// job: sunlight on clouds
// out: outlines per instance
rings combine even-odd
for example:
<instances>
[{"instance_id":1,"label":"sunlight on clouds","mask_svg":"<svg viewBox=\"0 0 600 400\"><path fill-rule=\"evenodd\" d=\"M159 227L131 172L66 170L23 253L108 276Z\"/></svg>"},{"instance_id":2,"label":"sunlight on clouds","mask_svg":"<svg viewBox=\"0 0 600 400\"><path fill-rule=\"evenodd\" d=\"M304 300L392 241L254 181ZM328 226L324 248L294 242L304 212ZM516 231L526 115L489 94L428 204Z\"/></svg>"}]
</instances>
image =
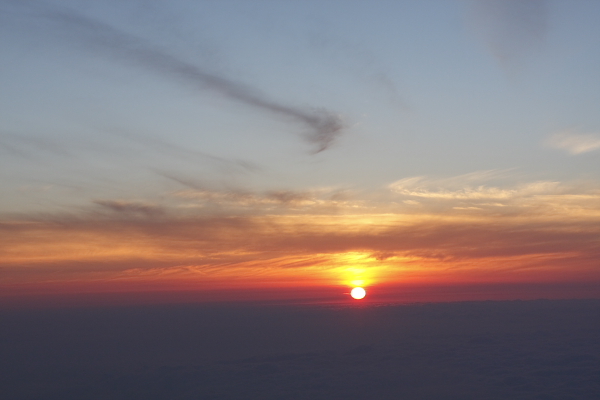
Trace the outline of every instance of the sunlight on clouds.
<instances>
[{"instance_id":1,"label":"sunlight on clouds","mask_svg":"<svg viewBox=\"0 0 600 400\"><path fill-rule=\"evenodd\" d=\"M408 196L429 198L450 199L505 199L514 197L514 190L502 190L498 188L481 186L473 188L465 188L457 190L448 190L437 187L432 187L429 185L433 182L428 182L421 177L408 178L397 181L390 185L390 189L397 193Z\"/></svg>"},{"instance_id":2,"label":"sunlight on clouds","mask_svg":"<svg viewBox=\"0 0 600 400\"><path fill-rule=\"evenodd\" d=\"M255 211L259 209L266 211L304 211L313 209L347 208L361 208L364 202L348 198L347 194L338 189L316 189L304 191L280 190L274 190L259 192L240 190L209 190L188 189L175 192L172 196L183 201L178 207L185 208L215 208L231 210L238 209Z\"/></svg>"},{"instance_id":3,"label":"sunlight on clouds","mask_svg":"<svg viewBox=\"0 0 600 400\"><path fill-rule=\"evenodd\" d=\"M381 268L373 259L369 253L357 252L347 252L333 255L330 262L335 266L332 272L340 281L340 284L348 286L368 286L376 282L377 270Z\"/></svg>"},{"instance_id":4,"label":"sunlight on clouds","mask_svg":"<svg viewBox=\"0 0 600 400\"><path fill-rule=\"evenodd\" d=\"M570 155L576 155L600 149L600 135L596 134L581 134L568 131L569 132L558 133L548 138L545 144L550 147L567 151Z\"/></svg>"},{"instance_id":5,"label":"sunlight on clouds","mask_svg":"<svg viewBox=\"0 0 600 400\"><path fill-rule=\"evenodd\" d=\"M343 200L356 207L341 207L329 212L309 206L298 213L297 204L315 198L327 199L331 192L310 196L273 192L240 196L220 192L205 194L190 192L183 197L218 199L232 195L230 203L223 200L221 214L184 211L179 208L139 201L105 200L90 205L92 212L88 215L56 217L52 220L16 219L0 222L0 270L3 275L3 285L42 285L59 282L86 282L110 287L112 283L180 288L203 290L212 288L265 287L278 288L304 285L308 287L357 286L373 287L393 283L525 281L535 279L600 279L596 270L600 232L600 188L591 183L566 184L548 181L511 184L506 182L506 172L485 171L446 179L406 178L390 184L388 192L368 200L357 196ZM254 205L241 214L238 206L249 201ZM274 201L279 205L276 213L271 207ZM100 205L107 213L96 212Z\"/></svg>"},{"instance_id":6,"label":"sunlight on clouds","mask_svg":"<svg viewBox=\"0 0 600 400\"><path fill-rule=\"evenodd\" d=\"M492 180L497 180L503 176L492 171L482 171L484 172L463 175L444 179L430 179L423 177L410 177L399 180L389 185L389 189L398 194L411 197L453 200L481 200L485 199L496 200L507 200L516 198L548 193L555 193L559 188L559 182L543 181L533 182L508 188L504 188L482 184L474 184ZM405 204L414 204L409 201Z\"/></svg>"}]
</instances>

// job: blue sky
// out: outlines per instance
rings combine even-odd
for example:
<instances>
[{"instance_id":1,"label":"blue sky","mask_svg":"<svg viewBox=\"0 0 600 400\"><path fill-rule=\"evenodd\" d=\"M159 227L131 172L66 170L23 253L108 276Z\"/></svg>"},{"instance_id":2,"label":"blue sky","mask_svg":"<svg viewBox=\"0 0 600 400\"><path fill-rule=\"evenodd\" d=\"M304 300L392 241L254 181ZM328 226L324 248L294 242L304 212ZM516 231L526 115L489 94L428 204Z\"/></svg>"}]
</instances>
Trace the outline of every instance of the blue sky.
<instances>
[{"instance_id":1,"label":"blue sky","mask_svg":"<svg viewBox=\"0 0 600 400\"><path fill-rule=\"evenodd\" d=\"M600 5L591 1L427 1L334 1L114 2L2 2L0 47L3 54L1 85L2 212L67 211L70 206L85 207L93 200L111 198L158 200L180 184L164 176L177 177L216 189L239 188L246 190L304 190L323 187L372 192L407 177L424 176L438 179L491 170L512 171L509 184L530 180L568 181L598 179L600 28L597 23ZM105 30L139 40L139 44L256 94L260 99L307 113L328 113L344 125L323 151L311 140L312 128L297 118L254 105L126 54L122 44L99 44ZM101 29L64 22L58 14L79 17ZM569 154L568 141L590 142L583 153ZM569 136L564 141L551 137L558 134Z\"/></svg>"}]
</instances>

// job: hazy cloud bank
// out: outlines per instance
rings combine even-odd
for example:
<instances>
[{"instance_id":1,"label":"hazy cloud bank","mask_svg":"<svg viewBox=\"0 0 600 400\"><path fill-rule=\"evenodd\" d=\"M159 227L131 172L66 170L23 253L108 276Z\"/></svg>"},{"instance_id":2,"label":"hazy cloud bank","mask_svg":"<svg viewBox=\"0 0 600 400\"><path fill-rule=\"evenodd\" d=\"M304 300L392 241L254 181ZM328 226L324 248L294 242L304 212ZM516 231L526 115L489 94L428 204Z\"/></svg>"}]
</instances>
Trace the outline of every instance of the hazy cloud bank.
<instances>
[{"instance_id":1,"label":"hazy cloud bank","mask_svg":"<svg viewBox=\"0 0 600 400\"><path fill-rule=\"evenodd\" d=\"M296 215L196 217L175 217L162 214L159 218L130 218L129 214L148 217L157 211L152 206L131 202L103 201L98 204L116 213L110 218L78 218L56 217L44 220L6 220L0 224L0 270L7 282L41 282L58 279L108 280L121 279L191 279L198 283L238 281L290 279L290 274L300 279L313 279L343 274L351 266L378 271L393 280L414 275L459 275L510 276L515 273L522 277L531 272L545 271L548 277L554 276L600 278L596 260L599 256L600 213L583 213L577 217L554 208L544 215L535 210L528 215L523 214L499 216L495 213L472 215L460 211L448 214L428 214Z\"/></svg>"}]
</instances>

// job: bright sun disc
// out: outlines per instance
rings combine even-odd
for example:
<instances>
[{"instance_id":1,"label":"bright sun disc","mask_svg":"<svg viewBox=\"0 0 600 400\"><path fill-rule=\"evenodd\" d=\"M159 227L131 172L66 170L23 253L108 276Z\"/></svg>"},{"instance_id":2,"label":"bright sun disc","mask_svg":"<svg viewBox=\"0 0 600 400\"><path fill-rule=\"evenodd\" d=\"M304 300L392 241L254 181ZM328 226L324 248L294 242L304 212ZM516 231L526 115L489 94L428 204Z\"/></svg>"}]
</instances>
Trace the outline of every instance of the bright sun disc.
<instances>
[{"instance_id":1,"label":"bright sun disc","mask_svg":"<svg viewBox=\"0 0 600 400\"><path fill-rule=\"evenodd\" d=\"M352 289L350 294L352 298L357 299L362 299L365 297L366 293L365 289L364 289L361 287L356 287Z\"/></svg>"}]
</instances>

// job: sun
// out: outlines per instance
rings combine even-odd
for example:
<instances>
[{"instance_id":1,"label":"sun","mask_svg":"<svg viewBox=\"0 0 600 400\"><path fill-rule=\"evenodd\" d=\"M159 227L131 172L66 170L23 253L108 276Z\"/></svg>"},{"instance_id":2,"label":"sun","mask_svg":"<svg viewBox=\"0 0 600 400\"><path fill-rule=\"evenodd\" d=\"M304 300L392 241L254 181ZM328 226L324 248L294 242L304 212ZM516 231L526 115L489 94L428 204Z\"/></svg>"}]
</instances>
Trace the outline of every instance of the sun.
<instances>
[{"instance_id":1,"label":"sun","mask_svg":"<svg viewBox=\"0 0 600 400\"><path fill-rule=\"evenodd\" d=\"M365 289L361 287L354 287L351 291L350 293L351 297L357 300L362 299L365 297L366 293Z\"/></svg>"}]
</instances>

